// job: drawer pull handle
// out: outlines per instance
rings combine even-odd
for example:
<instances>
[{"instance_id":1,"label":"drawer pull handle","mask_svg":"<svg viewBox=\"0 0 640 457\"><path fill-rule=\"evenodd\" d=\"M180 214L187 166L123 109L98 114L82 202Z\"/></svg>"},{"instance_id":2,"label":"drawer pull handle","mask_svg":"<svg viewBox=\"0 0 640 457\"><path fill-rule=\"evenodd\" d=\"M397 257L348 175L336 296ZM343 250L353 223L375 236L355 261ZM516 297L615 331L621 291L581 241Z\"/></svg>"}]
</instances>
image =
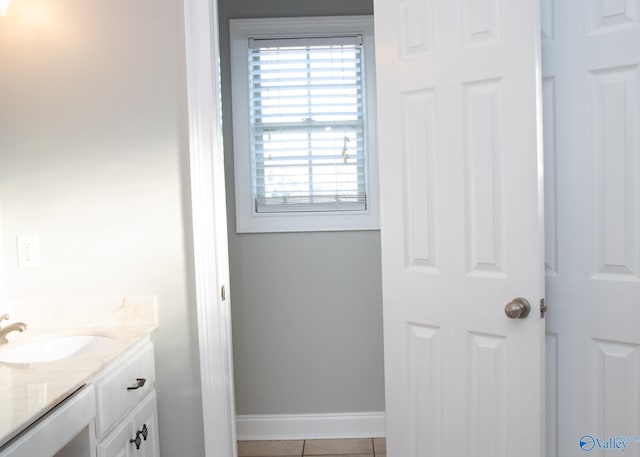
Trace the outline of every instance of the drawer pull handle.
<instances>
[{"instance_id":1,"label":"drawer pull handle","mask_svg":"<svg viewBox=\"0 0 640 457\"><path fill-rule=\"evenodd\" d=\"M142 434L144 440L146 441L148 436L148 430L146 424L143 424L142 430L138 432L141 434Z\"/></svg>"},{"instance_id":2,"label":"drawer pull handle","mask_svg":"<svg viewBox=\"0 0 640 457\"><path fill-rule=\"evenodd\" d=\"M139 430L136 434L136 435L135 439L130 439L130 443L135 444L137 450L139 450L141 445L142 441L140 438L140 436L141 432Z\"/></svg>"},{"instance_id":3,"label":"drawer pull handle","mask_svg":"<svg viewBox=\"0 0 640 457\"><path fill-rule=\"evenodd\" d=\"M146 379L144 378L136 378L136 385L131 387L127 387L127 390L136 390L144 386L146 382Z\"/></svg>"}]
</instances>

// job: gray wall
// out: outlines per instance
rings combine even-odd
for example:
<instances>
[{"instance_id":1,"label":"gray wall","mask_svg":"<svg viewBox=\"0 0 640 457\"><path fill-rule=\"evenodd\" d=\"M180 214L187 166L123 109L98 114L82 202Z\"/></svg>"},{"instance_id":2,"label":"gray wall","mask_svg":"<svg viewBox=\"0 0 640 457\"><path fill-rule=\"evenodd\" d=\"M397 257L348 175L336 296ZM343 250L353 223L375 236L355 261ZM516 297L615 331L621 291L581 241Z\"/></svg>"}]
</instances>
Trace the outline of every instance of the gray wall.
<instances>
[{"instance_id":1,"label":"gray wall","mask_svg":"<svg viewBox=\"0 0 640 457\"><path fill-rule=\"evenodd\" d=\"M83 297L158 296L160 328L153 337L156 346L160 441L163 457L204 455L195 309L189 286L192 280L189 264L187 168L188 150L187 137L183 7L181 0L92 1L76 0L13 0L14 15L0 18L0 199L2 214L6 306L12 306L18 315L24 303ZM40 239L42 266L36 269L16 269L15 235L36 233Z\"/></svg>"},{"instance_id":2,"label":"gray wall","mask_svg":"<svg viewBox=\"0 0 640 457\"><path fill-rule=\"evenodd\" d=\"M380 238L378 231L269 234L236 234L233 173L232 110L229 61L229 18L373 14L373 5L371 0L219 0L220 38L228 204L236 406L238 414L291 414L384 411Z\"/></svg>"}]
</instances>

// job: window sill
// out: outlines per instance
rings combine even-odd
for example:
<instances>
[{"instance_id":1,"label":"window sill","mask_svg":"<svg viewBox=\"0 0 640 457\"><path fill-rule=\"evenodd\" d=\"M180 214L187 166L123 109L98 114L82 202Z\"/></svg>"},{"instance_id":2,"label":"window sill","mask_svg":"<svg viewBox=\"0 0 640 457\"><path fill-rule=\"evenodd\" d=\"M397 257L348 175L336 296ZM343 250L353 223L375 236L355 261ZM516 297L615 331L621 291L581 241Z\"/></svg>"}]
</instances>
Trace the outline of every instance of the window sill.
<instances>
[{"instance_id":1,"label":"window sill","mask_svg":"<svg viewBox=\"0 0 640 457\"><path fill-rule=\"evenodd\" d=\"M361 212L347 215L343 212L337 213L306 213L269 213L244 215L236 213L236 233L265 233L339 231L349 231L380 230L379 214L371 212Z\"/></svg>"}]
</instances>

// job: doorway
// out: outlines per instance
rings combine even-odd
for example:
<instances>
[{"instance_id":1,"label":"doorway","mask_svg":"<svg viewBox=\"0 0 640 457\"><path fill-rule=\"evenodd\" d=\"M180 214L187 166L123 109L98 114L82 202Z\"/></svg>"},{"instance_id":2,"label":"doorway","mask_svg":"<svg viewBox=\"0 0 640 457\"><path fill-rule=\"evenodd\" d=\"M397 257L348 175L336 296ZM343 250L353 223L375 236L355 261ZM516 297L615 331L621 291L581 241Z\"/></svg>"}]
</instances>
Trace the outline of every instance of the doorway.
<instances>
[{"instance_id":1,"label":"doorway","mask_svg":"<svg viewBox=\"0 0 640 457\"><path fill-rule=\"evenodd\" d=\"M633 437L638 419L638 340L633 323L640 296L638 275L640 259L638 233L640 159L638 151L639 59L635 48L623 44L639 42L637 14L627 2L607 3L594 1L587 5L576 1L558 2L542 1L542 25L545 59L543 92L545 99L545 148L548 152L546 164L546 210L547 224L547 304L549 308L547 346L547 455L580 455L585 446L597 446L604 438L620 436ZM586 21L575 21L576 14Z\"/></svg>"},{"instance_id":2,"label":"doorway","mask_svg":"<svg viewBox=\"0 0 640 457\"><path fill-rule=\"evenodd\" d=\"M322 2L263 0L258 5L230 0L218 0L220 31L223 123L225 147L225 163L232 302L237 423L239 436L244 439L345 437L379 437L384 431L384 394L380 230L364 230L264 233L236 233L236 192L232 111L240 101L233 97L230 48L230 20L241 18L307 17L316 16L336 18L328 25L335 27L341 21L352 27L349 17L373 14L373 0L358 0L347 2ZM310 19L303 23L311 27L314 21Z\"/></svg>"}]
</instances>

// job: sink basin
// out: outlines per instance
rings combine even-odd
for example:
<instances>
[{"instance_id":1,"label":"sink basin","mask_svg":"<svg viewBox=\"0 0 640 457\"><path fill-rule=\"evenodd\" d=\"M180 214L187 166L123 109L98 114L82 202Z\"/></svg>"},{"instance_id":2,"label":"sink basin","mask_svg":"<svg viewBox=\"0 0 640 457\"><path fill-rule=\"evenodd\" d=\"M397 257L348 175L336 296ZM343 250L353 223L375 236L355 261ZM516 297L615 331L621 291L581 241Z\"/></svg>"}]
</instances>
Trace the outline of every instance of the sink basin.
<instances>
[{"instance_id":1,"label":"sink basin","mask_svg":"<svg viewBox=\"0 0 640 457\"><path fill-rule=\"evenodd\" d=\"M85 335L56 335L14 343L0 349L0 362L18 364L56 361L91 351L97 349L112 338L103 336Z\"/></svg>"}]
</instances>

